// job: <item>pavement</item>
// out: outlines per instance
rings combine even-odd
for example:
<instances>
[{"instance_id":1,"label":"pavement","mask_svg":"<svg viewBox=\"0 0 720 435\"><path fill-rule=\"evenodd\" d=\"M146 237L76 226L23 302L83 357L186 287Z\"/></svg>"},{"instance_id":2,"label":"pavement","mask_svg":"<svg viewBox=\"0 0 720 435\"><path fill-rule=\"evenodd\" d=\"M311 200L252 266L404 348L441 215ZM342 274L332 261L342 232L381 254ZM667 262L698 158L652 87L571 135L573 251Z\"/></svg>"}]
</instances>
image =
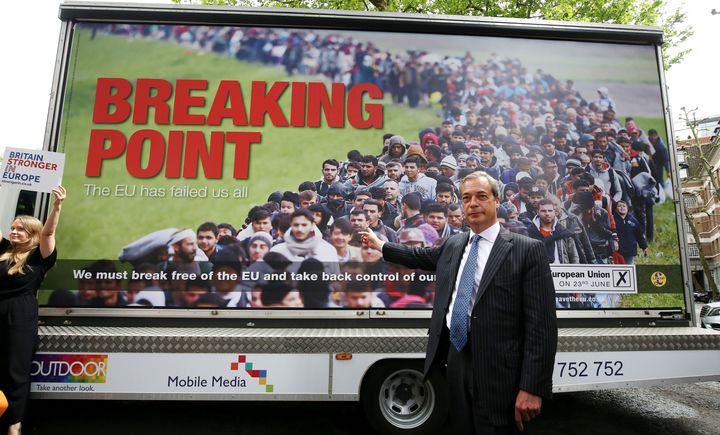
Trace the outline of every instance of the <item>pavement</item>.
<instances>
[{"instance_id":1,"label":"pavement","mask_svg":"<svg viewBox=\"0 0 720 435\"><path fill-rule=\"evenodd\" d=\"M312 434L363 435L374 433L362 414L360 404L353 402L200 402L188 401L168 402L70 401L35 400L31 404L31 409L23 434L28 435L36 434L117 435L245 434L260 435ZM531 429L534 435L606 435L707 435L720 433L720 382L705 383L665 385L639 389L625 389L556 394L553 400L544 404L543 412ZM451 434L447 427L441 434Z\"/></svg>"}]
</instances>

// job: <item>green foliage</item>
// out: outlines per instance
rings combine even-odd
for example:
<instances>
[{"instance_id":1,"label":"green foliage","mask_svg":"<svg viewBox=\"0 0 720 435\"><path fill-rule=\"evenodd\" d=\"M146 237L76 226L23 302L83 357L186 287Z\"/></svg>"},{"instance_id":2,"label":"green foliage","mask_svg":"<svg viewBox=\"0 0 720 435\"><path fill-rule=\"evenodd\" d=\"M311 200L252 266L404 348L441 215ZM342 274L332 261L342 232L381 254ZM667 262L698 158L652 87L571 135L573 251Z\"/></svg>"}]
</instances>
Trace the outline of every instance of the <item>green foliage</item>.
<instances>
[{"instance_id":1,"label":"green foliage","mask_svg":"<svg viewBox=\"0 0 720 435\"><path fill-rule=\"evenodd\" d=\"M663 57L664 67L667 70L673 65L681 62L684 56L690 53L691 49L686 47L681 47L694 33L693 29L684 23L687 13L680 8L678 8L663 20L661 25L663 29L664 33Z\"/></svg>"},{"instance_id":2,"label":"green foliage","mask_svg":"<svg viewBox=\"0 0 720 435\"><path fill-rule=\"evenodd\" d=\"M663 29L665 36L663 47L663 61L665 70L680 62L692 49L680 46L695 32L685 22L687 16L681 6L665 16L666 0L660 0L468 0L218 0L172 0L178 3L200 3L208 5L224 5L250 7L327 9L453 15L535 19L632 25L657 26Z\"/></svg>"}]
</instances>

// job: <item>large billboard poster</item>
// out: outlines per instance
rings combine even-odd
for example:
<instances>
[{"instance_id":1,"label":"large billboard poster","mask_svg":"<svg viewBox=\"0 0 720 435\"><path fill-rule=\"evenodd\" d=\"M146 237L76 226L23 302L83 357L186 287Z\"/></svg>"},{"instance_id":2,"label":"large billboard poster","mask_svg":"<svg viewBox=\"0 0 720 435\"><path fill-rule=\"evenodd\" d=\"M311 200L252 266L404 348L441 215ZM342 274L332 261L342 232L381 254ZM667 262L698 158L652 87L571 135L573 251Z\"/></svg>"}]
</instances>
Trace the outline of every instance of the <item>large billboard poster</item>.
<instances>
[{"instance_id":1,"label":"large billboard poster","mask_svg":"<svg viewBox=\"0 0 720 435\"><path fill-rule=\"evenodd\" d=\"M45 282L40 303L52 306L207 308L368 308L427 309L433 302L433 274L381 262L381 253L360 247L357 230L371 228L385 239L419 247L436 245L465 228L458 198L461 178L479 169L498 181L502 203L497 214L504 228L544 241L553 269L559 309L658 308L680 307L684 305L675 208L673 202L655 46L534 39L278 28L85 23L74 26L57 149L67 155L64 183L69 192L58 232L59 263Z\"/></svg>"}]
</instances>

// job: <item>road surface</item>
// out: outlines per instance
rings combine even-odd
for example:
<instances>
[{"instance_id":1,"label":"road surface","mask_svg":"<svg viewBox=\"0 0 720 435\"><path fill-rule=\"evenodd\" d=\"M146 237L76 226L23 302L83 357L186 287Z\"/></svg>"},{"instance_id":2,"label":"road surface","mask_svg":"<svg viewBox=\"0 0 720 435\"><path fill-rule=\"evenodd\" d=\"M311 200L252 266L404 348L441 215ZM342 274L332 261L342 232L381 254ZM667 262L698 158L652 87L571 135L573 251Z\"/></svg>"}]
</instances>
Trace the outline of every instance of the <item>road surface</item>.
<instances>
[{"instance_id":1,"label":"road surface","mask_svg":"<svg viewBox=\"0 0 720 435\"><path fill-rule=\"evenodd\" d=\"M350 402L340 403L312 402L308 403L274 402L128 402L92 401L46 401L33 401L24 434L52 435L63 434L87 435L100 433L104 435L213 434L284 434L313 434L364 435L374 433L365 420L358 403ZM534 426L533 433L539 435L609 434L624 435L707 435L720 433L720 382L706 382L695 384L664 385L649 388L557 394L553 401L546 404L543 413Z\"/></svg>"}]
</instances>

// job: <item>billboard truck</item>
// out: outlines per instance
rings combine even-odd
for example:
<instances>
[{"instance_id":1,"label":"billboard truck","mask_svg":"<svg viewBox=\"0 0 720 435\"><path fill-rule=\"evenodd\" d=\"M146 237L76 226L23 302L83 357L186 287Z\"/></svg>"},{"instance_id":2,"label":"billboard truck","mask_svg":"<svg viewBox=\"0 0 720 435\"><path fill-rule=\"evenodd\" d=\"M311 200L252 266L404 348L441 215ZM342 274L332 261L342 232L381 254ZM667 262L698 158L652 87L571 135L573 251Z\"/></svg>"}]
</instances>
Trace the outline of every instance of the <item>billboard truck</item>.
<instances>
[{"instance_id":1,"label":"billboard truck","mask_svg":"<svg viewBox=\"0 0 720 435\"><path fill-rule=\"evenodd\" d=\"M359 400L376 430L391 433L431 433L446 419L447 399L441 373L424 380L421 371L434 292L434 273L382 262L380 253L360 246L356 231L370 227L385 239L419 247L436 245L464 228L458 188L463 176L480 169L499 181L501 201L498 214L503 227L544 241L553 272L560 334L553 389L560 392L720 379L720 335L696 327L686 257L686 242L661 60L662 32L656 28L401 14L76 3L60 5L61 34L44 148L65 155L63 182L69 193L57 234L58 260L38 295L41 308L40 341L32 372L32 392L38 398L172 400ZM43 217L48 211L49 195L4 190L2 225L7 225L18 207Z\"/></svg>"}]
</instances>

